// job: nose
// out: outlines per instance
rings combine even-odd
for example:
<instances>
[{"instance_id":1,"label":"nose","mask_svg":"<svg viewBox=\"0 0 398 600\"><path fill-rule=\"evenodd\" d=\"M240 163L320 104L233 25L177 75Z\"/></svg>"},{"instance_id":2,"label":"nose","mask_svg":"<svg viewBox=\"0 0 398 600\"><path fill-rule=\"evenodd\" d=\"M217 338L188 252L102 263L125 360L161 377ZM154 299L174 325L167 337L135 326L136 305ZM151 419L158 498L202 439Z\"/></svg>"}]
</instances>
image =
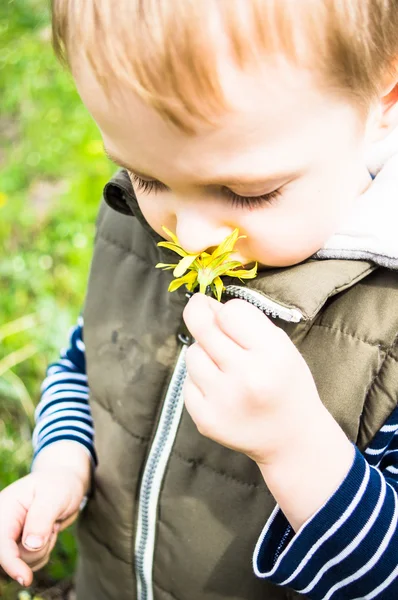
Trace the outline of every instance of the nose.
<instances>
[{"instance_id":1,"label":"nose","mask_svg":"<svg viewBox=\"0 0 398 600\"><path fill-rule=\"evenodd\" d=\"M201 210L192 210L191 208L187 210L183 210L176 215L176 234L182 247L190 254L198 254L211 248L219 245L226 237L232 233L233 228L219 221L216 217L207 215Z\"/></svg>"}]
</instances>

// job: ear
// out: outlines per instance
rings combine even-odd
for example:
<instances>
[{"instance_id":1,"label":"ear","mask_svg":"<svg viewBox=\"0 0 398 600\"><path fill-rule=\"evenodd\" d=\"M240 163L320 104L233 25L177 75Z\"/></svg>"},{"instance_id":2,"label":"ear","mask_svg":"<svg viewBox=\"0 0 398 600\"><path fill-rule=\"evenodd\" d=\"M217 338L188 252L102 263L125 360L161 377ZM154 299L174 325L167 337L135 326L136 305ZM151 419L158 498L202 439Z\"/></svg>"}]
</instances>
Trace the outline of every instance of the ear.
<instances>
[{"instance_id":1,"label":"ear","mask_svg":"<svg viewBox=\"0 0 398 600\"><path fill-rule=\"evenodd\" d=\"M381 102L381 107L382 109L380 117L380 129L383 137L386 137L392 130L398 126L398 83L396 80L393 85L389 91L382 97Z\"/></svg>"},{"instance_id":2,"label":"ear","mask_svg":"<svg viewBox=\"0 0 398 600\"><path fill-rule=\"evenodd\" d=\"M368 125L369 129L369 138L372 143L379 142L388 136L392 131L398 127L398 72L396 72L394 76L387 86L385 86L384 90L378 99L371 113Z\"/></svg>"},{"instance_id":3,"label":"ear","mask_svg":"<svg viewBox=\"0 0 398 600\"><path fill-rule=\"evenodd\" d=\"M398 83L395 78L385 90L384 94L381 95L371 110L368 118L367 127L366 161L370 172L376 175L387 161L398 152Z\"/></svg>"}]
</instances>

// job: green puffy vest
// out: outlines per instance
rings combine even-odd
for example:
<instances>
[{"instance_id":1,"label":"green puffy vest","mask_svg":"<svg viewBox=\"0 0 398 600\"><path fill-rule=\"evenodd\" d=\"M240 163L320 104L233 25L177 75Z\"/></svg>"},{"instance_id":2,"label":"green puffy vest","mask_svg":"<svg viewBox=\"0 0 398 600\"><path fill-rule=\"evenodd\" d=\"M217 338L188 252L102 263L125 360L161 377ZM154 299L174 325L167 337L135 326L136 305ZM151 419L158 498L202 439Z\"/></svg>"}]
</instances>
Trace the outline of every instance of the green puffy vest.
<instances>
[{"instance_id":1,"label":"green puffy vest","mask_svg":"<svg viewBox=\"0 0 398 600\"><path fill-rule=\"evenodd\" d=\"M185 372L183 355L189 341L181 315L187 299L183 289L169 294L170 273L155 269L156 262L175 262L175 255L157 247L159 238L143 219L126 173L122 171L107 185L98 220L96 242L84 312L84 332L91 407L94 420L99 463L95 475L94 492L79 522L80 559L77 578L77 600L272 600L304 597L253 576L252 555L257 540L275 504L255 463L242 454L231 451L200 435L184 408L180 394ZM244 288L229 287L224 299L243 293L286 331L305 358L313 374L322 401L352 441L363 450L397 405L398 373L395 340L398 330L398 279L395 274L364 261L309 260L297 266L264 271Z\"/></svg>"}]
</instances>

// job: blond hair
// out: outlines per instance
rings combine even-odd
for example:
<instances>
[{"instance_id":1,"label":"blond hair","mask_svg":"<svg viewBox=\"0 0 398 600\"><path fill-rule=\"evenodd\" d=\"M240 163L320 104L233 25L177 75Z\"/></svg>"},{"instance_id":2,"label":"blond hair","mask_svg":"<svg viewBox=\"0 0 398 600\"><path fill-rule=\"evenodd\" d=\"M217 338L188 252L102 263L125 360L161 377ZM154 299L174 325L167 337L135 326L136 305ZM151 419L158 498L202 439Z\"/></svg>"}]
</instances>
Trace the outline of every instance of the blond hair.
<instances>
[{"instance_id":1,"label":"blond hair","mask_svg":"<svg viewBox=\"0 0 398 600\"><path fill-rule=\"evenodd\" d=\"M192 131L192 119L211 121L211 116L226 106L219 79L215 48L221 26L236 64L242 69L253 61L264 59L265 54L282 52L295 64L314 69L332 89L346 92L362 105L369 103L381 90L387 76L392 74L397 65L398 47L398 0L117 0L52 0L53 43L57 56L69 65L75 53L81 50L86 54L99 81L109 90L112 82L124 82L163 116L185 131Z\"/></svg>"}]
</instances>

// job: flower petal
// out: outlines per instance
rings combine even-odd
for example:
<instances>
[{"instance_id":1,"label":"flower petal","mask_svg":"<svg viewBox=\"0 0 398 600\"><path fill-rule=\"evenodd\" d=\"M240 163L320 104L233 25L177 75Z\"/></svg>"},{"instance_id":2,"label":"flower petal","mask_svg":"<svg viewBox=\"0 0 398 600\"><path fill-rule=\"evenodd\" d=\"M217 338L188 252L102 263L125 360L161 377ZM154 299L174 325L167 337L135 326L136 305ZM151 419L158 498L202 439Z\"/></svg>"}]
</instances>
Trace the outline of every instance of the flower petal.
<instances>
[{"instance_id":1,"label":"flower petal","mask_svg":"<svg viewBox=\"0 0 398 600\"><path fill-rule=\"evenodd\" d=\"M197 275L195 271L191 271L184 276L174 280L172 280L169 286L168 291L172 292L176 290L183 285L191 286L195 284L196 284Z\"/></svg>"},{"instance_id":2,"label":"flower petal","mask_svg":"<svg viewBox=\"0 0 398 600\"><path fill-rule=\"evenodd\" d=\"M222 281L220 277L216 277L213 282L213 291L218 301L221 301L222 292L224 288L223 282Z\"/></svg>"},{"instance_id":3,"label":"flower petal","mask_svg":"<svg viewBox=\"0 0 398 600\"><path fill-rule=\"evenodd\" d=\"M175 269L174 268L178 265L176 264L171 264L159 263L155 265L155 268L161 268L165 270Z\"/></svg>"},{"instance_id":4,"label":"flower petal","mask_svg":"<svg viewBox=\"0 0 398 600\"><path fill-rule=\"evenodd\" d=\"M194 255L188 255L181 259L178 264L175 268L173 272L174 277L180 277L190 268L192 264L196 259L198 255Z\"/></svg>"},{"instance_id":5,"label":"flower petal","mask_svg":"<svg viewBox=\"0 0 398 600\"><path fill-rule=\"evenodd\" d=\"M216 249L213 253L213 256L218 256L223 253L232 251L238 239L243 238L247 236L239 236L239 230L237 227Z\"/></svg>"},{"instance_id":6,"label":"flower petal","mask_svg":"<svg viewBox=\"0 0 398 600\"><path fill-rule=\"evenodd\" d=\"M219 276L224 275L228 272L234 272L231 270L241 266L243 265L238 261L231 261L224 263L212 270L213 278Z\"/></svg>"},{"instance_id":7,"label":"flower petal","mask_svg":"<svg viewBox=\"0 0 398 600\"><path fill-rule=\"evenodd\" d=\"M180 246L180 244L178 239L176 235L172 233L169 229L164 226L162 226L163 231L169 236L176 245Z\"/></svg>"},{"instance_id":8,"label":"flower petal","mask_svg":"<svg viewBox=\"0 0 398 600\"><path fill-rule=\"evenodd\" d=\"M232 270L225 273L225 275L242 278L245 279L250 279L256 277L257 273L257 262L254 267L252 269L248 270L245 269L241 270Z\"/></svg>"},{"instance_id":9,"label":"flower petal","mask_svg":"<svg viewBox=\"0 0 398 600\"><path fill-rule=\"evenodd\" d=\"M207 267L212 269L216 267L227 260L232 252L226 252L222 254L217 256L211 255L210 260L206 258L205 262Z\"/></svg>"},{"instance_id":10,"label":"flower petal","mask_svg":"<svg viewBox=\"0 0 398 600\"><path fill-rule=\"evenodd\" d=\"M157 245L160 247L164 247L173 251L183 257L187 256L189 254L179 246L175 244L172 242L159 242Z\"/></svg>"}]
</instances>

